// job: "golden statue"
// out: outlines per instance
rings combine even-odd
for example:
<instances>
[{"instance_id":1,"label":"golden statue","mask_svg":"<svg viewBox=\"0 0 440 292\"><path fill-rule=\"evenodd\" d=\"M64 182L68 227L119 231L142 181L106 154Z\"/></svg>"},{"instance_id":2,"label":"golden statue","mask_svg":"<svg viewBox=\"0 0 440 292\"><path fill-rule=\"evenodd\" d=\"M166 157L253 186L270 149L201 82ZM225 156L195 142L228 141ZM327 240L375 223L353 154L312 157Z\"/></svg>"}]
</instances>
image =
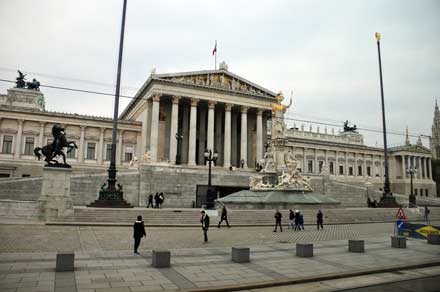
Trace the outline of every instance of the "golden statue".
<instances>
[{"instance_id":1,"label":"golden statue","mask_svg":"<svg viewBox=\"0 0 440 292\"><path fill-rule=\"evenodd\" d=\"M278 93L276 97L277 103L272 105L272 113L274 113L278 111L280 111L284 113L291 105L292 103L292 95L288 106L284 105L281 103L284 99L284 98L281 91L280 93Z\"/></svg>"}]
</instances>

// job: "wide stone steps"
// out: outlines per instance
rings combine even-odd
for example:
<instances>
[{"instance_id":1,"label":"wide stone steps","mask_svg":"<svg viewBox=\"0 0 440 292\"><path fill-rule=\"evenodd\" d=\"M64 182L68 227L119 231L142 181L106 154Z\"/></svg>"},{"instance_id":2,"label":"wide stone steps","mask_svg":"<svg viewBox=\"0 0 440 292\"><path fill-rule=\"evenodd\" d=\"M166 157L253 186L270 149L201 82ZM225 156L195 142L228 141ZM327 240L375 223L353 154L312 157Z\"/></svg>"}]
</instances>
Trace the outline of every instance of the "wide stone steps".
<instances>
[{"instance_id":1,"label":"wide stone steps","mask_svg":"<svg viewBox=\"0 0 440 292\"><path fill-rule=\"evenodd\" d=\"M70 217L49 222L49 224L71 224L75 223L103 225L112 224L128 225L133 223L138 215L141 215L147 226L157 225L194 226L199 226L200 209L149 209L143 208L121 209L93 208L75 207L74 215ZM354 223L377 222L391 222L395 221L395 215L398 209L364 208L323 209L325 224ZM274 210L229 210L228 215L231 225L272 225L274 222ZM304 216L305 224L315 224L317 210L306 209L301 210ZM423 209L417 210L413 209L406 212L409 221L423 220ZM431 220L440 220L440 208L436 207L432 207L430 216ZM288 210L281 210L283 217L283 223L288 223L289 214ZM218 222L216 216L211 216L212 225Z\"/></svg>"}]
</instances>

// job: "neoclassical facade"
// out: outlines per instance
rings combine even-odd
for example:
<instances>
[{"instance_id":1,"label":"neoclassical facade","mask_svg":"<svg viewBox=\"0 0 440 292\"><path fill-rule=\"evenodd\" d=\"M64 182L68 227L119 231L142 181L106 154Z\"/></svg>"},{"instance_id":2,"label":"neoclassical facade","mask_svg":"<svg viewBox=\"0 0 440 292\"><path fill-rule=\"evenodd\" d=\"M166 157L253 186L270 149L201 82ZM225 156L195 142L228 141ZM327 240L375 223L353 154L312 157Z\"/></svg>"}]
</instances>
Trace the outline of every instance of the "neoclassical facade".
<instances>
[{"instance_id":1,"label":"neoclassical facade","mask_svg":"<svg viewBox=\"0 0 440 292\"><path fill-rule=\"evenodd\" d=\"M204 153L207 148L218 154L214 172L225 173L233 166L237 169L227 174L229 178L237 170L241 175L254 172L258 163L264 156L265 148L270 140L271 107L275 100L275 93L232 73L224 66L219 70L212 70L167 74L151 74L120 116L118 129L117 162L119 170L133 169L146 164L155 165L174 172L182 169L203 171L206 167ZM5 95L0 95L0 177L39 176L43 165L33 155L33 148L52 142L51 127L55 122L65 127L68 140L75 141L80 148L69 154L68 161L75 171L104 172L109 162L112 122L109 118L51 112L45 110L43 93L31 90L13 88ZM353 132L337 133L301 128L287 129L288 143L303 172L311 176L321 176L324 168L336 179L362 185L368 180L380 189L384 174L383 149L365 146L361 135ZM414 178L414 187L419 195L428 196L435 194L435 186L432 180L431 151L420 143L416 145L407 144L400 147L390 148L390 178L393 192L410 194L410 179L406 170L411 166L416 166L419 170ZM248 187L245 183L239 187Z\"/></svg>"}]
</instances>

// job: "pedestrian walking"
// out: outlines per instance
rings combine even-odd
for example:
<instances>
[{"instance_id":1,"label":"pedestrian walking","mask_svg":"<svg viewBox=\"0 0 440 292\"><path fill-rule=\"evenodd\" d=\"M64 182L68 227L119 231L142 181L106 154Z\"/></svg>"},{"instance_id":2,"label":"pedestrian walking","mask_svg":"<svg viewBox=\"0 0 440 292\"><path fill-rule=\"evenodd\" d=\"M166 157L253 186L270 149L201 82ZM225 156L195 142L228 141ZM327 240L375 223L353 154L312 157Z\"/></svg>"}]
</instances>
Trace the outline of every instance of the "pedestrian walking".
<instances>
[{"instance_id":1,"label":"pedestrian walking","mask_svg":"<svg viewBox=\"0 0 440 292\"><path fill-rule=\"evenodd\" d=\"M142 237L146 236L146 234L145 230L144 223L142 220L142 216L138 216L137 219L134 224L133 228L134 248L134 253L139 255L138 250L141 240Z\"/></svg>"},{"instance_id":2,"label":"pedestrian walking","mask_svg":"<svg viewBox=\"0 0 440 292\"><path fill-rule=\"evenodd\" d=\"M159 194L157 191L154 197L155 207L156 208L158 209L160 205L160 201Z\"/></svg>"},{"instance_id":3,"label":"pedestrian walking","mask_svg":"<svg viewBox=\"0 0 440 292\"><path fill-rule=\"evenodd\" d=\"M427 225L429 225L430 224L429 219L430 210L429 209L427 206L428 205L425 205L424 210L424 219Z\"/></svg>"},{"instance_id":4,"label":"pedestrian walking","mask_svg":"<svg viewBox=\"0 0 440 292\"><path fill-rule=\"evenodd\" d=\"M299 226L301 231L301 227L303 231L304 229L304 217L302 213L299 213Z\"/></svg>"},{"instance_id":5,"label":"pedestrian walking","mask_svg":"<svg viewBox=\"0 0 440 292\"><path fill-rule=\"evenodd\" d=\"M227 211L225 206L223 206L221 214L221 219L218 224L218 228L220 228L221 223L224 221L226 221L227 227L230 228L230 227L227 216Z\"/></svg>"},{"instance_id":6,"label":"pedestrian walking","mask_svg":"<svg viewBox=\"0 0 440 292\"><path fill-rule=\"evenodd\" d=\"M209 228L210 222L209 216L206 214L204 210L202 210L201 213L200 224L201 222L203 232L204 234L204 241L205 243L208 242L208 237L207 233Z\"/></svg>"},{"instance_id":7,"label":"pedestrian walking","mask_svg":"<svg viewBox=\"0 0 440 292\"><path fill-rule=\"evenodd\" d=\"M153 201L153 196L150 192L150 195L148 197L148 203L147 207L148 209L151 205L152 208L154 208Z\"/></svg>"},{"instance_id":8,"label":"pedestrian walking","mask_svg":"<svg viewBox=\"0 0 440 292\"><path fill-rule=\"evenodd\" d=\"M322 230L323 228L323 214L321 210L319 210L317 214L317 227L318 231L320 226Z\"/></svg>"},{"instance_id":9,"label":"pedestrian walking","mask_svg":"<svg viewBox=\"0 0 440 292\"><path fill-rule=\"evenodd\" d=\"M274 216L275 220L275 228L273 232L277 232L277 228L279 225L280 229L280 232L282 232L282 223L281 225L282 218L282 214L278 211L280 210L276 209L276 212Z\"/></svg>"},{"instance_id":10,"label":"pedestrian walking","mask_svg":"<svg viewBox=\"0 0 440 292\"><path fill-rule=\"evenodd\" d=\"M295 210L295 215L294 219L295 227L294 229L295 231L299 229L300 231L300 214L298 210Z\"/></svg>"},{"instance_id":11,"label":"pedestrian walking","mask_svg":"<svg viewBox=\"0 0 440 292\"><path fill-rule=\"evenodd\" d=\"M295 218L295 212L294 214L293 210L289 209L289 215L290 225L288 225L288 230L290 227L293 231L294 228Z\"/></svg>"}]
</instances>

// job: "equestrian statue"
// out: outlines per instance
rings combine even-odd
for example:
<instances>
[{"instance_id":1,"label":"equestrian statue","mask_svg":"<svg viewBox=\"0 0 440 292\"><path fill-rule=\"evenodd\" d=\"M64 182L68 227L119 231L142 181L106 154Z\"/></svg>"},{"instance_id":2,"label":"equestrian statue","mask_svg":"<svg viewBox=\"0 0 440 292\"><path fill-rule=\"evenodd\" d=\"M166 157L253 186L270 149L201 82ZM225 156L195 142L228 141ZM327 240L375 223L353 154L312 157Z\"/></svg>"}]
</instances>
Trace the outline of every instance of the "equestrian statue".
<instances>
[{"instance_id":1,"label":"equestrian statue","mask_svg":"<svg viewBox=\"0 0 440 292\"><path fill-rule=\"evenodd\" d=\"M41 156L44 156L48 167L63 167L70 168L71 166L66 163L66 156L62 148L67 148L67 153L71 152L74 149L78 148L74 141L67 141L64 130L59 124L54 124L52 128L52 134L54 138L53 142L43 147L37 147L34 149L34 153L38 160L41 160ZM60 163L57 158L60 156L63 158L63 163Z\"/></svg>"}]
</instances>

